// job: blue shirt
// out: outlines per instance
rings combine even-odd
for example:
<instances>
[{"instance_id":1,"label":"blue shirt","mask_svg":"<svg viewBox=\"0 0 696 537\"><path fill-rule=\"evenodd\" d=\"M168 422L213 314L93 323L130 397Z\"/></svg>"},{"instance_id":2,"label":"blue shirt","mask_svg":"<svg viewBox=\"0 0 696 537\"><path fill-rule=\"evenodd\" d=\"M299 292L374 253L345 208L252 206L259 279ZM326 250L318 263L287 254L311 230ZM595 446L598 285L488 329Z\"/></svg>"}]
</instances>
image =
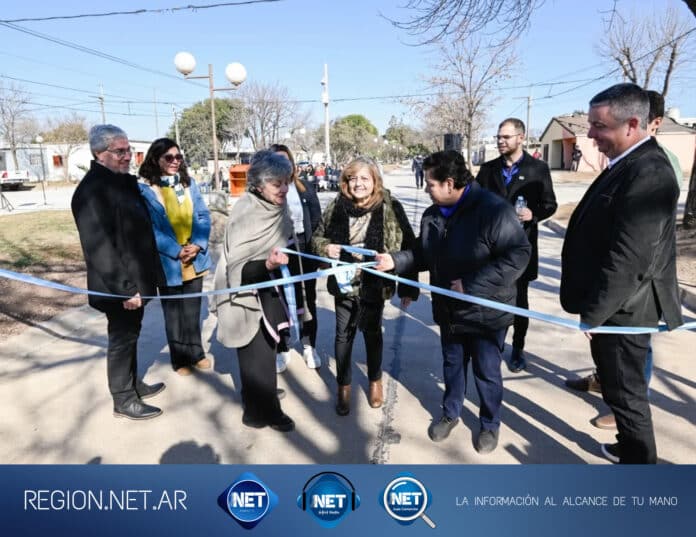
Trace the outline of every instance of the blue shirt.
<instances>
[{"instance_id":1,"label":"blue shirt","mask_svg":"<svg viewBox=\"0 0 696 537\"><path fill-rule=\"evenodd\" d=\"M506 186L510 184L514 175L519 173L519 165L524 157L524 152L521 157L508 168L507 166L503 165L502 170L503 179Z\"/></svg>"}]
</instances>

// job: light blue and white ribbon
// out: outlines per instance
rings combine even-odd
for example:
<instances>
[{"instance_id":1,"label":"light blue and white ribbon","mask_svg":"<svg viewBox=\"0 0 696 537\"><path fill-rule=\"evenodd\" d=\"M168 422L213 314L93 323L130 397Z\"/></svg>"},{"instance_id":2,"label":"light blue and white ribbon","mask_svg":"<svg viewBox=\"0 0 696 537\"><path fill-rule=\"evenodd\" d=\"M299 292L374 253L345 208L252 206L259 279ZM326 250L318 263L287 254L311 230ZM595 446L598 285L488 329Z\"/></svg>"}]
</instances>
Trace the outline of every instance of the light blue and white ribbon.
<instances>
[{"instance_id":1,"label":"light blue and white ribbon","mask_svg":"<svg viewBox=\"0 0 696 537\"><path fill-rule=\"evenodd\" d=\"M288 307L290 318L290 329L291 339L290 343L292 344L300 340L300 335L298 314L296 296L294 285L293 283L286 283L282 284L286 301ZM291 274L287 265L281 265L280 270L284 280L288 280L291 279Z\"/></svg>"}]
</instances>

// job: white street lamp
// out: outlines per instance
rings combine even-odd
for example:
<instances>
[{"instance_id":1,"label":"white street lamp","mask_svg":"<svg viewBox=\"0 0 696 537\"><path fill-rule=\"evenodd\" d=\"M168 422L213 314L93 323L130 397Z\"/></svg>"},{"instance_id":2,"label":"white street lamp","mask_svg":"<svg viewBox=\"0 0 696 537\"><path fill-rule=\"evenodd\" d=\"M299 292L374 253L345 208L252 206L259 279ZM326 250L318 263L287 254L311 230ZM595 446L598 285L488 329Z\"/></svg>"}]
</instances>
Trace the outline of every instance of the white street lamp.
<instances>
[{"instance_id":1,"label":"white street lamp","mask_svg":"<svg viewBox=\"0 0 696 537\"><path fill-rule=\"evenodd\" d=\"M214 93L216 91L231 91L237 89L246 80L247 74L245 67L239 63L232 63L228 64L225 70L226 77L232 85L232 87L227 87L215 88L214 84L213 69L212 64L208 64L208 75L196 76L189 76L195 70L196 64L195 56L187 52L180 52L175 55L174 61L176 69L188 79L208 79L211 108L212 134L214 165L214 189L219 190L220 186L218 152L218 144L216 132L216 127Z\"/></svg>"}]
</instances>

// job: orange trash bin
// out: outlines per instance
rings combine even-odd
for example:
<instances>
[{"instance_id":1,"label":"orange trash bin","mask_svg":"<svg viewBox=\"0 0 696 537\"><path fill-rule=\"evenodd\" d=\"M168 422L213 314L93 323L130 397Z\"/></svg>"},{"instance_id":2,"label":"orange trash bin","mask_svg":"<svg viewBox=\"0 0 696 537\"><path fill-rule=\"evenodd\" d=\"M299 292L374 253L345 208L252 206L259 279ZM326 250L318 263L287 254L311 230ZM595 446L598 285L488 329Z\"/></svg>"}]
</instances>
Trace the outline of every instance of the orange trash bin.
<instances>
[{"instance_id":1,"label":"orange trash bin","mask_svg":"<svg viewBox=\"0 0 696 537\"><path fill-rule=\"evenodd\" d=\"M247 175L247 171L250 167L249 164L240 164L229 167L229 187L231 196L240 196L246 191Z\"/></svg>"}]
</instances>

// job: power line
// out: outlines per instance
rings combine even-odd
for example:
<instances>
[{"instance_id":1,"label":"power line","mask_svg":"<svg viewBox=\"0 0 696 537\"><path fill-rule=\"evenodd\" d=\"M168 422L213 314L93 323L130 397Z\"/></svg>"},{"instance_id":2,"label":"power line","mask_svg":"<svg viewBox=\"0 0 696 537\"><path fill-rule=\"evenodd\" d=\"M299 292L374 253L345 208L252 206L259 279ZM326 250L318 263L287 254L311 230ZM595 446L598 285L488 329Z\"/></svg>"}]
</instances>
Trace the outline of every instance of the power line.
<instances>
[{"instance_id":1,"label":"power line","mask_svg":"<svg viewBox=\"0 0 696 537\"><path fill-rule=\"evenodd\" d=\"M197 10L246 5L260 3L265 3L278 2L283 0L246 0L248 1L227 2L203 5L189 5L176 7L155 9L140 9L129 11L119 11L100 13L93 13L73 15L65 15L31 18L9 19L0 20L0 23L33 22L57 20L77 19L86 18L103 17L123 15L140 15L150 13L155 13L160 14L188 10L193 11Z\"/></svg>"},{"instance_id":2,"label":"power line","mask_svg":"<svg viewBox=\"0 0 696 537\"><path fill-rule=\"evenodd\" d=\"M67 41L31 30L11 23L0 21L0 25L29 35L95 56L127 66L135 69L155 74L176 80L194 84L200 87L205 87L204 85L190 81L174 75L139 65L124 59L81 45Z\"/></svg>"}]
</instances>

